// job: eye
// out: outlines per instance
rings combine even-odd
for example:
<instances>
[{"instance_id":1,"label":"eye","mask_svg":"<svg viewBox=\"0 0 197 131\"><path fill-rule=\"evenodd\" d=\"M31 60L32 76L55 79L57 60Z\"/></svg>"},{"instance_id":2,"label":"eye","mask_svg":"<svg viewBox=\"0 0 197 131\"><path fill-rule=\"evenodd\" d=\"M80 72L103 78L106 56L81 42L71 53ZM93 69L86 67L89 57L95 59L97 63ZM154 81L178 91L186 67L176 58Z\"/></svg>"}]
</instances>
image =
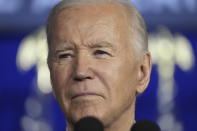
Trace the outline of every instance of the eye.
<instances>
[{"instance_id":1,"label":"eye","mask_svg":"<svg viewBox=\"0 0 197 131\"><path fill-rule=\"evenodd\" d=\"M110 55L107 51L101 50L95 50L93 54L98 57L110 56Z\"/></svg>"},{"instance_id":2,"label":"eye","mask_svg":"<svg viewBox=\"0 0 197 131\"><path fill-rule=\"evenodd\" d=\"M101 55L106 54L108 53L102 50L97 50L93 53L96 55Z\"/></svg>"},{"instance_id":3,"label":"eye","mask_svg":"<svg viewBox=\"0 0 197 131\"><path fill-rule=\"evenodd\" d=\"M57 57L60 59L69 59L74 57L74 55L70 53L64 53L66 54L61 54Z\"/></svg>"}]
</instances>

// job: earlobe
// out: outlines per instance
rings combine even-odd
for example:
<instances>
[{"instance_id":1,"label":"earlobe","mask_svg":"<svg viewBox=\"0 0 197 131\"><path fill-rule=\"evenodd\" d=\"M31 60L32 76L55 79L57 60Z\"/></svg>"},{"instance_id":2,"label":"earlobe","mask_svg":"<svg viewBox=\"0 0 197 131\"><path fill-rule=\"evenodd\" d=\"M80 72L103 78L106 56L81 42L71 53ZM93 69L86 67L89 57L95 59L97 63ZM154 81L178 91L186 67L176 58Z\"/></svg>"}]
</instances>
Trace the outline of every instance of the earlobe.
<instances>
[{"instance_id":1,"label":"earlobe","mask_svg":"<svg viewBox=\"0 0 197 131\"><path fill-rule=\"evenodd\" d=\"M137 94L140 94L144 92L144 91L147 87L150 79L150 75L152 66L151 56L149 52L146 52L146 54L145 52L142 60L138 68L138 74L137 78L138 84L139 82L136 92L137 90Z\"/></svg>"}]
</instances>

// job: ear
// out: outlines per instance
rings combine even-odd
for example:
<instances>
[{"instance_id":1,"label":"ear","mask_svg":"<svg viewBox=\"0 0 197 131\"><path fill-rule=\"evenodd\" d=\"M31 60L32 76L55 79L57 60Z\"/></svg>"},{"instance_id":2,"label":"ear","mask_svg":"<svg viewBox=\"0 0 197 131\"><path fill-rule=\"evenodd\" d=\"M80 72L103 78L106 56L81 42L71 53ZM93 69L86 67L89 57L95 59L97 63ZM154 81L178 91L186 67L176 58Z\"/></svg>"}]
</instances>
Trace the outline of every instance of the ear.
<instances>
[{"instance_id":1,"label":"ear","mask_svg":"<svg viewBox=\"0 0 197 131\"><path fill-rule=\"evenodd\" d=\"M137 79L138 83L139 83L136 91L137 91L137 94L140 94L144 92L144 91L147 87L150 80L150 76L152 67L152 62L150 52L145 52L139 63L137 75Z\"/></svg>"}]
</instances>

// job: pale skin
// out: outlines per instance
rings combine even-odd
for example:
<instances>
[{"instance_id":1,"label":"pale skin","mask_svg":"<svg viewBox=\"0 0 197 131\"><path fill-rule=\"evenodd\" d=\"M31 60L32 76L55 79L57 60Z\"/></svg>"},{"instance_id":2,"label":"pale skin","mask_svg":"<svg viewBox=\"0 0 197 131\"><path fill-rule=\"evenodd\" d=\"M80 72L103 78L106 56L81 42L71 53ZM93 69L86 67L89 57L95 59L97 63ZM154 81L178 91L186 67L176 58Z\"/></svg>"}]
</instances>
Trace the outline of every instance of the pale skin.
<instances>
[{"instance_id":1,"label":"pale skin","mask_svg":"<svg viewBox=\"0 0 197 131\"><path fill-rule=\"evenodd\" d=\"M109 3L102 3L73 6L72 8L66 8L60 11L53 20L52 34L50 40L50 49L48 62L49 66L54 94L61 107L67 119L67 123L68 131L73 131L73 124L82 118L88 116L93 116L100 120L104 125L106 131L129 131L134 122L134 118L136 95L143 92L147 86L150 78L151 64L150 54L147 52L143 52L142 57L138 57L134 51L133 45L130 42L128 24L128 13L124 7L116 3L111 2Z\"/></svg>"}]
</instances>

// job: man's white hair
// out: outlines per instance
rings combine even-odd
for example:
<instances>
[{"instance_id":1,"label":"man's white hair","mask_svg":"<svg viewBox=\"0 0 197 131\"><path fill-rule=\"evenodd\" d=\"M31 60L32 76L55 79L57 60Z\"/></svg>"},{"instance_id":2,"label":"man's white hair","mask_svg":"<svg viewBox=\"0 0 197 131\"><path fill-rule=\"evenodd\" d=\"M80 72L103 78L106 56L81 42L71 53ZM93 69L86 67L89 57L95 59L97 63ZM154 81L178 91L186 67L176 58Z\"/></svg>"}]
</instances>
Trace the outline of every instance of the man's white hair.
<instances>
[{"instance_id":1,"label":"man's white hair","mask_svg":"<svg viewBox=\"0 0 197 131\"><path fill-rule=\"evenodd\" d=\"M114 2L118 3L122 5L127 9L129 14L131 18L129 23L130 25L130 27L128 27L130 30L131 31L130 42L132 45L137 56L143 56L144 52L148 51L148 37L146 29L146 26L143 18L139 12L133 4L127 0L63 0L57 4L52 10L49 16L47 26L47 31L46 29L47 35L47 40L50 47L50 37L52 29L51 29L53 25L51 23L56 15L63 9L69 7L82 4L98 3L103 2Z\"/></svg>"}]
</instances>

